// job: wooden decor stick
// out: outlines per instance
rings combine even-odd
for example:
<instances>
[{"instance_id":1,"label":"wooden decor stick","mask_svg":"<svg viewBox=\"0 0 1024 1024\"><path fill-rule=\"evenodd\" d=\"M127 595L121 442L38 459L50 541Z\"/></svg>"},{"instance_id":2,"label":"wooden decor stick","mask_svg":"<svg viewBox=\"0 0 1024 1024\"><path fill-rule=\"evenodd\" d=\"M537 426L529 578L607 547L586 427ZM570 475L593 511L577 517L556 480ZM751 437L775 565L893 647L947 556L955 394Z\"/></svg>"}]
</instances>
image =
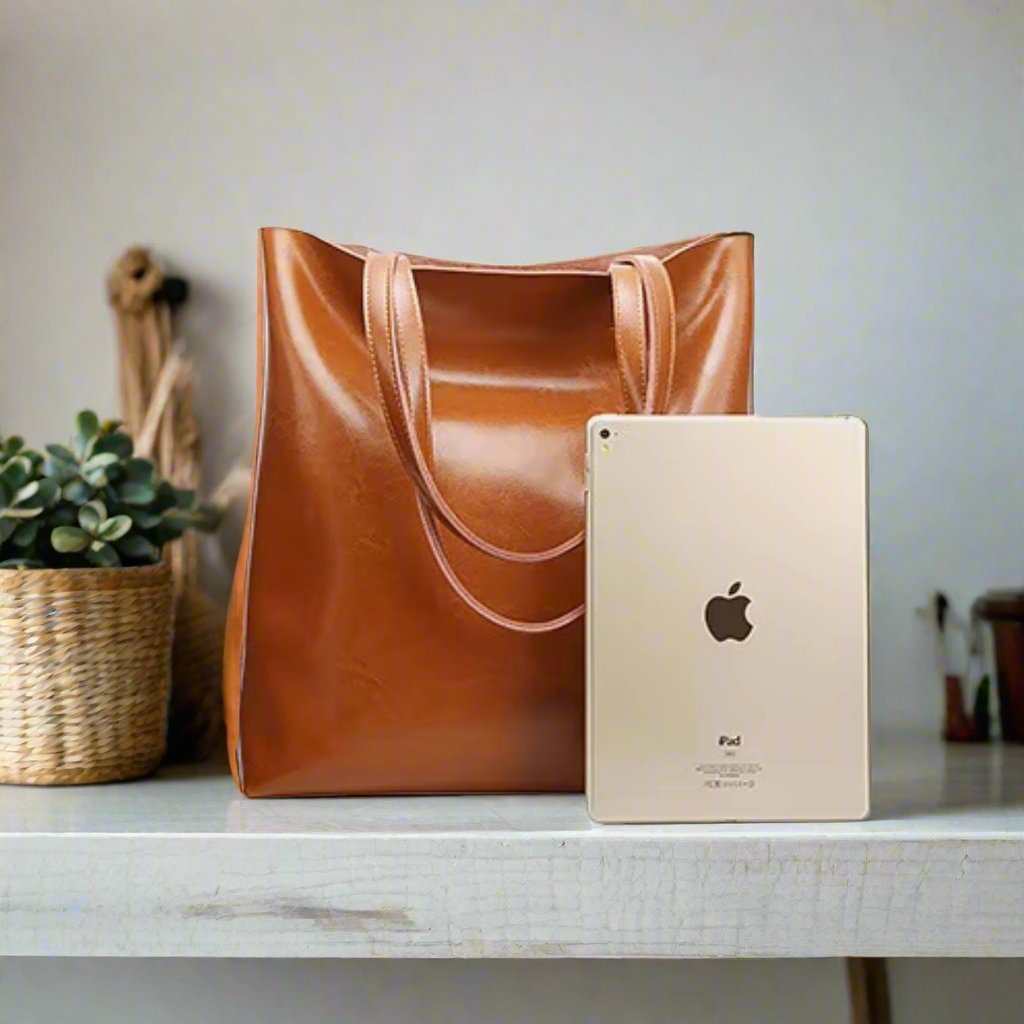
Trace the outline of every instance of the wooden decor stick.
<instances>
[{"instance_id":1,"label":"wooden decor stick","mask_svg":"<svg viewBox=\"0 0 1024 1024\"><path fill-rule=\"evenodd\" d=\"M107 278L107 293L116 316L119 354L119 381L122 415L127 430L135 437L137 453L153 458L162 476L177 488L197 491L201 484L201 445L193 398L193 362L173 339L172 306L184 301L188 288L183 280L167 277L146 249L137 247L126 250ZM199 585L199 553L197 537L188 535L168 545L166 556L173 576L176 617L168 746L170 756L185 760L207 757L216 744L221 725L220 694L220 654L223 641L223 611L202 592Z\"/></svg>"}]
</instances>

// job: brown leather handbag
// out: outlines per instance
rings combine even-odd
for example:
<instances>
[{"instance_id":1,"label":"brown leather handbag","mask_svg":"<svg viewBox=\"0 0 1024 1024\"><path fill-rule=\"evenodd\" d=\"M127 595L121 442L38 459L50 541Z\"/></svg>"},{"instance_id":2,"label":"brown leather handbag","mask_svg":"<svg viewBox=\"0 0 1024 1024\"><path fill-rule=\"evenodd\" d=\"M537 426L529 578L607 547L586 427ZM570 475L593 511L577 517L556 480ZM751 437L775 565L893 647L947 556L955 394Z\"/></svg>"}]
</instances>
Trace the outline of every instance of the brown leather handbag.
<instances>
[{"instance_id":1,"label":"brown leather handbag","mask_svg":"<svg viewBox=\"0 0 1024 1024\"><path fill-rule=\"evenodd\" d=\"M225 657L225 699L230 763L238 784L247 795L579 791L583 784L584 702L583 590L584 424L597 412L742 413L750 410L753 237L727 233L569 263L514 267L461 264L335 245L297 231L267 228L260 235L259 398L254 480L233 591Z\"/></svg>"}]
</instances>

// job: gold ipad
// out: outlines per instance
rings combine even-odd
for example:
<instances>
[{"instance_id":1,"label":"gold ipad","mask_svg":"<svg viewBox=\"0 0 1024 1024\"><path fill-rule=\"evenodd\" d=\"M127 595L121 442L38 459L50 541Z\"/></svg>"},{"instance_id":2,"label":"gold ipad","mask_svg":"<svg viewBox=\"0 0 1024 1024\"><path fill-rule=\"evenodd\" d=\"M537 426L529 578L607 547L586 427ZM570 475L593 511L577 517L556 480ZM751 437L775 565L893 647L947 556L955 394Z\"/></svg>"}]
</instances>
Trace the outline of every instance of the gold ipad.
<instances>
[{"instance_id":1,"label":"gold ipad","mask_svg":"<svg viewBox=\"0 0 1024 1024\"><path fill-rule=\"evenodd\" d=\"M653 822L857 819L867 816L869 806L867 440L865 424L856 418L769 418L753 416L602 416L590 420L587 430L587 795L589 814L599 822Z\"/></svg>"}]
</instances>

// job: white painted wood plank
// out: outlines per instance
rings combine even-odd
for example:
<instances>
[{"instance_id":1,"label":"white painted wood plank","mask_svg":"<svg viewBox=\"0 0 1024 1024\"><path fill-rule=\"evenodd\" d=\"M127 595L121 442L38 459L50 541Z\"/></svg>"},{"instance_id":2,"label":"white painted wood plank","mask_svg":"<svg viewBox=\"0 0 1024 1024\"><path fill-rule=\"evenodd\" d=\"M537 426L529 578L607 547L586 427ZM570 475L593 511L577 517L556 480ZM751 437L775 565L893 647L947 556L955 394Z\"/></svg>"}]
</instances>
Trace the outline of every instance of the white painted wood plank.
<instances>
[{"instance_id":1,"label":"white painted wood plank","mask_svg":"<svg viewBox=\"0 0 1024 1024\"><path fill-rule=\"evenodd\" d=\"M1024 952L1024 750L1009 748L944 750L939 744L903 741L879 749L876 816L871 821L822 825L594 826L576 797L501 797L357 800L246 801L218 774L178 772L141 784L56 790L3 789L0 799L0 955L437 957L808 956L868 955L1023 956Z\"/></svg>"}]
</instances>

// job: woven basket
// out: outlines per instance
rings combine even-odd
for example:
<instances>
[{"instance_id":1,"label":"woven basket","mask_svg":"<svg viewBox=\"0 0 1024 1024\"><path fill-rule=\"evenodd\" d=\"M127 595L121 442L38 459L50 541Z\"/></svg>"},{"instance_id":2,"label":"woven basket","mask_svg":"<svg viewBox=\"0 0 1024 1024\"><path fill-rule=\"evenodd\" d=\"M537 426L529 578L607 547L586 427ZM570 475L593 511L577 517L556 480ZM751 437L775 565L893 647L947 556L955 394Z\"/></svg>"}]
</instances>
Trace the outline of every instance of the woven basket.
<instances>
[{"instance_id":1,"label":"woven basket","mask_svg":"<svg viewBox=\"0 0 1024 1024\"><path fill-rule=\"evenodd\" d=\"M45 785L94 783L140 777L155 769L165 754L172 629L172 584L169 566L162 564L138 568L0 570L0 782Z\"/></svg>"}]
</instances>

